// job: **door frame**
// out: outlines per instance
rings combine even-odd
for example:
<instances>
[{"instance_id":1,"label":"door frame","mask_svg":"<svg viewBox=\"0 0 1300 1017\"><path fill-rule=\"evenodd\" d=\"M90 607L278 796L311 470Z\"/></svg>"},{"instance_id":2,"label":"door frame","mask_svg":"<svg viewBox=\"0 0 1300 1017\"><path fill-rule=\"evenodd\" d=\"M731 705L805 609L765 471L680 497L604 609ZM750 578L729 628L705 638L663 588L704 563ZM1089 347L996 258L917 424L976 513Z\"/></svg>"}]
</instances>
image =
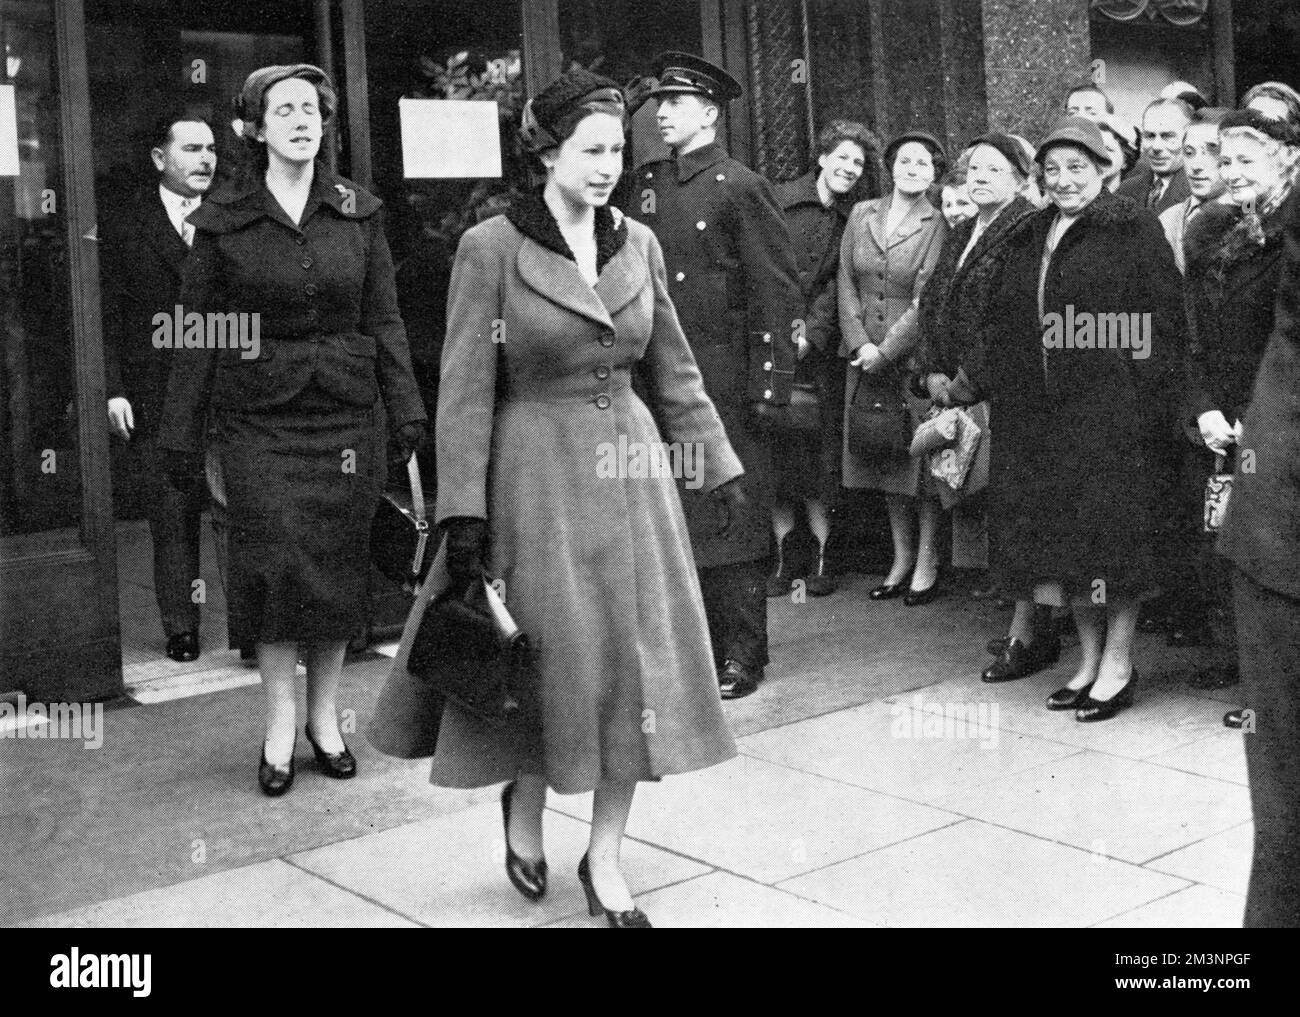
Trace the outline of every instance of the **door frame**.
<instances>
[{"instance_id":1,"label":"door frame","mask_svg":"<svg viewBox=\"0 0 1300 1017\"><path fill-rule=\"evenodd\" d=\"M117 590L116 541L112 505L101 324L93 160L83 0L53 0L52 21L56 48L63 172L62 197L70 299L82 512L76 532L54 531L0 541L0 632L0 668L5 686L46 701L86 701L113 697L123 692Z\"/></svg>"}]
</instances>

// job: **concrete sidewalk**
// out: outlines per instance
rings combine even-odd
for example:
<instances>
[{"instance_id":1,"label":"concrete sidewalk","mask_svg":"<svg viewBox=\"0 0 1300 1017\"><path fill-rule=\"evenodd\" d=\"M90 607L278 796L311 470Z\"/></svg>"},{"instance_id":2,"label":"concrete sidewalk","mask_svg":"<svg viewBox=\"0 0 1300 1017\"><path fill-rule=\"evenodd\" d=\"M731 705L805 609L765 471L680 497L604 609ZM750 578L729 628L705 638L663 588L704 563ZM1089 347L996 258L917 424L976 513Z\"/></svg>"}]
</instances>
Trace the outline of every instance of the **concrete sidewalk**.
<instances>
[{"instance_id":1,"label":"concrete sidewalk","mask_svg":"<svg viewBox=\"0 0 1300 1017\"><path fill-rule=\"evenodd\" d=\"M1161 640L1143 636L1137 663L1142 679L1136 706L1111 721L1089 726L1043 708L1043 698L1067 678L1078 651L1069 646L1058 669L1021 682L992 686L979 682L986 639L1004 628L1008 615L954 593L923 609L866 600L873 579L855 575L830 599L772 602L773 667L757 695L726 705L742 754L723 766L640 786L625 845L625 869L638 904L658 926L1238 926L1241 919L1252 842L1242 736L1220 726L1233 692L1199 693L1184 682L1213 652L1166 650ZM297 784L284 799L265 799L256 788L261 690L242 688L150 706L126 705L107 714L105 747L93 752L59 741L1 741L0 843L6 844L0 922L36 926L602 926L587 915L574 869L585 847L591 796L552 797L545 830L552 885L544 902L530 905L506 881L498 788L456 793L427 785L427 763L387 759L352 734L362 773L355 782L330 782L315 772L307 745L299 743ZM389 662L373 657L347 666L340 703L362 731ZM970 705L969 723L937 719Z\"/></svg>"}]
</instances>

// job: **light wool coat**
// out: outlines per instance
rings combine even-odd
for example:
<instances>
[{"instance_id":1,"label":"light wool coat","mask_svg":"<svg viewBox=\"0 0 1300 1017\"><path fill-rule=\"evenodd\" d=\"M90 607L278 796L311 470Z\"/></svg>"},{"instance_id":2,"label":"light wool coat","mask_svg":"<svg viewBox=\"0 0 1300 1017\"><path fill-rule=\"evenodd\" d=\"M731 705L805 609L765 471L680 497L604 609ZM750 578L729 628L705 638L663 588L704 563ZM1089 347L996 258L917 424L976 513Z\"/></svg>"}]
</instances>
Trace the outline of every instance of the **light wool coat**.
<instances>
[{"instance_id":1,"label":"light wool coat","mask_svg":"<svg viewBox=\"0 0 1300 1017\"><path fill-rule=\"evenodd\" d=\"M444 716L433 766L433 782L447 786L479 786L513 777L517 768L544 774L561 793L591 790L604 776L640 781L710 766L735 755L734 743L723 719L708 631L680 497L672 476L610 476L611 450L645 448L662 442L699 443L702 489L707 492L742 473L669 300L661 248L649 229L630 220L617 227L609 211L598 213L597 241L605 258L594 288L585 281L544 207L536 199L519 215L497 217L470 230L460 242L452 280L437 421L438 519L481 516L489 520L491 573L504 581L507 606L538 647L543 698L541 737L489 729L450 707ZM639 361L668 434L661 438L650 411L631 388L631 370Z\"/></svg>"}]
</instances>

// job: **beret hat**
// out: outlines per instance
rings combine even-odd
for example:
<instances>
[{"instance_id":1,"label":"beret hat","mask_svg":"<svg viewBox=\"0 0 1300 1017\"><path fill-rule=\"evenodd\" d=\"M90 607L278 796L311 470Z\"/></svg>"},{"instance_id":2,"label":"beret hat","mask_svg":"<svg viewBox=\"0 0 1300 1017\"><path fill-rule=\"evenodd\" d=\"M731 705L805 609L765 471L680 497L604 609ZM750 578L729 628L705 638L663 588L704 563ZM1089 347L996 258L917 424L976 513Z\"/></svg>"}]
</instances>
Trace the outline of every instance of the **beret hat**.
<instances>
[{"instance_id":1,"label":"beret hat","mask_svg":"<svg viewBox=\"0 0 1300 1017\"><path fill-rule=\"evenodd\" d=\"M252 138L262 118L265 93L275 84L291 78L300 78L316 86L321 95L321 115L323 123L329 123L335 113L337 98L333 85L327 73L315 65L302 63L290 65L272 65L260 68L249 74L239 94L234 101L235 114L238 118L236 131L244 137Z\"/></svg>"},{"instance_id":2,"label":"beret hat","mask_svg":"<svg viewBox=\"0 0 1300 1017\"><path fill-rule=\"evenodd\" d=\"M625 97L618 85L610 79L578 66L555 79L526 104L520 133L527 146L537 152L558 143L554 128L568 114L589 102L602 102L621 108L625 106Z\"/></svg>"}]
</instances>

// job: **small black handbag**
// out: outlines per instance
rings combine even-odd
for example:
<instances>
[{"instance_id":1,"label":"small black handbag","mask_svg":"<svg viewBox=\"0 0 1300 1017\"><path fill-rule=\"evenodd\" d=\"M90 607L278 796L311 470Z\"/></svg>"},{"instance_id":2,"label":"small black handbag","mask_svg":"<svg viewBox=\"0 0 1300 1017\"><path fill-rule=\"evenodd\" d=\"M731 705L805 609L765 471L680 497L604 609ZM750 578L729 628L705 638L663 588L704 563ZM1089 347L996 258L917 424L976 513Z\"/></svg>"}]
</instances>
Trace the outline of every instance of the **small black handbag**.
<instances>
[{"instance_id":1,"label":"small black handbag","mask_svg":"<svg viewBox=\"0 0 1300 1017\"><path fill-rule=\"evenodd\" d=\"M848 406L846 418L846 441L850 452L862 459L901 458L909 455L912 437L909 410L896 377L892 372L878 373L861 372Z\"/></svg>"},{"instance_id":2,"label":"small black handbag","mask_svg":"<svg viewBox=\"0 0 1300 1017\"><path fill-rule=\"evenodd\" d=\"M410 650L406 670L473 715L495 724L516 724L532 722L537 718L537 675L535 651L527 635L517 627L496 590L483 577L466 583L452 585L427 606Z\"/></svg>"},{"instance_id":3,"label":"small black handbag","mask_svg":"<svg viewBox=\"0 0 1300 1017\"><path fill-rule=\"evenodd\" d=\"M380 572L410 592L426 577L432 558L428 553L429 526L420 472L416 456L412 455L407 464L410 492L409 502L404 492L386 490L380 499L371 525L370 540L371 558Z\"/></svg>"}]
</instances>

